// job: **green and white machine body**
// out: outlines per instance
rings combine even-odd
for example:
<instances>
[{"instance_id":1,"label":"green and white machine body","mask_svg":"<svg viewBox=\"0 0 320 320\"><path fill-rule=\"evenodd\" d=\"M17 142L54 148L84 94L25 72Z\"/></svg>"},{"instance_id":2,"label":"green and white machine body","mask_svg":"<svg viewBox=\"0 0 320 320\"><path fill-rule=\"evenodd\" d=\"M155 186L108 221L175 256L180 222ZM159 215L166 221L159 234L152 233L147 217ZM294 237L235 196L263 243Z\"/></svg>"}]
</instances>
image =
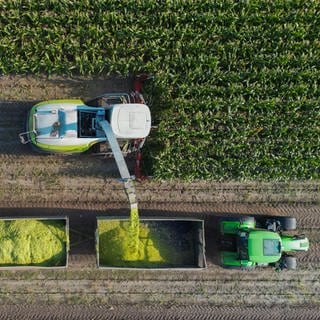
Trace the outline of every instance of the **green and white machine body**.
<instances>
[{"instance_id":1,"label":"green and white machine body","mask_svg":"<svg viewBox=\"0 0 320 320\"><path fill-rule=\"evenodd\" d=\"M285 235L281 231L290 231L295 229L296 222L294 218L286 217L272 217L268 219L264 219L258 221L253 217L246 217L242 218L227 219L220 222L220 229L222 237L222 242L226 240L233 243L233 247L221 252L222 263L223 267L248 269L257 266L273 266L277 269L296 269L296 259L289 254L300 251L307 251L309 248L309 241L305 236Z\"/></svg>"},{"instance_id":2,"label":"green and white machine body","mask_svg":"<svg viewBox=\"0 0 320 320\"><path fill-rule=\"evenodd\" d=\"M143 139L149 134L151 126L151 117L149 108L145 104L139 103L121 103L99 107L88 106L82 100L50 100L36 104L31 108L27 122L27 132L20 134L20 138L23 144L30 142L37 150L49 153L65 153L69 154L80 153L87 151L94 145L107 141L106 135L101 126L102 121L108 121L116 138L120 145L123 141L138 139Z\"/></svg>"}]
</instances>

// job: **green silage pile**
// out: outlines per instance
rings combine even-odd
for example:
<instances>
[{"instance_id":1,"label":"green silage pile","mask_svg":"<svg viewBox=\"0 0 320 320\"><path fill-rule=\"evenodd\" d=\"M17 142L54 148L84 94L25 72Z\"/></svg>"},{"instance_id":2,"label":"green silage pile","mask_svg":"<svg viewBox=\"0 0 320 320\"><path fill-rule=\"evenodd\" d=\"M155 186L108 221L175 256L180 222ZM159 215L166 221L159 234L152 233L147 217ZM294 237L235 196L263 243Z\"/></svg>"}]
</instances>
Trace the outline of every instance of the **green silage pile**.
<instances>
[{"instance_id":1,"label":"green silage pile","mask_svg":"<svg viewBox=\"0 0 320 320\"><path fill-rule=\"evenodd\" d=\"M178 226L175 222L159 221L140 222L138 240L136 244L136 250L132 252L132 234L130 229L131 223L127 220L98 220L99 249L99 262L100 266L111 267L131 267L150 268L173 267L192 265L195 263L195 250L193 238L194 234L193 229L186 225L181 230L182 221Z\"/></svg>"},{"instance_id":2,"label":"green silage pile","mask_svg":"<svg viewBox=\"0 0 320 320\"><path fill-rule=\"evenodd\" d=\"M66 264L67 236L65 230L65 222L62 220L43 220L21 219L15 220L0 220L0 266L62 266Z\"/></svg>"}]
</instances>

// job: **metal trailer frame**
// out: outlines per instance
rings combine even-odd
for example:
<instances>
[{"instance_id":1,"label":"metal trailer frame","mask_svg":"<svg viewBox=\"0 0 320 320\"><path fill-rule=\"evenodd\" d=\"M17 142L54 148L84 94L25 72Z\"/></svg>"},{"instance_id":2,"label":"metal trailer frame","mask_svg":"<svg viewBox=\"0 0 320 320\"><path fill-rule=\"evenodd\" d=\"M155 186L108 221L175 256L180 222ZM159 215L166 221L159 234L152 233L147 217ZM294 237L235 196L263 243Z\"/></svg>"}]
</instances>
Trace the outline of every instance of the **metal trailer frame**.
<instances>
[{"instance_id":1,"label":"metal trailer frame","mask_svg":"<svg viewBox=\"0 0 320 320\"><path fill-rule=\"evenodd\" d=\"M140 218L140 222L149 221L167 221L165 222L174 221L180 221L197 222L201 224L201 229L199 233L198 261L198 265L193 267L185 266L187 267L157 267L159 268L153 267L148 268L144 267L126 267L108 266L104 266L100 264L99 248L99 239L98 220L103 220L130 221L130 218L122 216L97 216L96 219L97 224L96 226L95 237L96 243L95 245L96 253L97 269L109 269L132 270L184 270L182 271L191 270L201 270L207 268L207 264L205 252L205 241L204 220L200 219L192 218L187 218L179 217L175 218L157 217L146 217Z\"/></svg>"}]
</instances>

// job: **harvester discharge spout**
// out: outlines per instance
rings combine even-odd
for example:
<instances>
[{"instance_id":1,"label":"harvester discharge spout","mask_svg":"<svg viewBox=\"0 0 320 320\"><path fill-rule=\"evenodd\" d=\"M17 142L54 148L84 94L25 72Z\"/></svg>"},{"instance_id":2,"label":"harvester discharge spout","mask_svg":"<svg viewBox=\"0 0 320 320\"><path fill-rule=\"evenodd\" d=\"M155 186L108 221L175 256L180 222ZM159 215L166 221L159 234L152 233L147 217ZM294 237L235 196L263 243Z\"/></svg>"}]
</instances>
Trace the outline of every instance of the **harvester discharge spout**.
<instances>
[{"instance_id":1,"label":"harvester discharge spout","mask_svg":"<svg viewBox=\"0 0 320 320\"><path fill-rule=\"evenodd\" d=\"M109 122L105 120L101 121L99 121L99 124L104 132L106 136L113 153L114 157L120 173L121 178L124 180L130 179L131 177L124 158L121 150L115 135Z\"/></svg>"},{"instance_id":2,"label":"harvester discharge spout","mask_svg":"<svg viewBox=\"0 0 320 320\"><path fill-rule=\"evenodd\" d=\"M111 126L108 121L104 120L99 122L99 124L106 135L108 141L111 148L121 177L124 182L124 186L130 205L131 209L133 208L137 208L137 204L135 190L134 183L131 177L126 163L119 145Z\"/></svg>"}]
</instances>

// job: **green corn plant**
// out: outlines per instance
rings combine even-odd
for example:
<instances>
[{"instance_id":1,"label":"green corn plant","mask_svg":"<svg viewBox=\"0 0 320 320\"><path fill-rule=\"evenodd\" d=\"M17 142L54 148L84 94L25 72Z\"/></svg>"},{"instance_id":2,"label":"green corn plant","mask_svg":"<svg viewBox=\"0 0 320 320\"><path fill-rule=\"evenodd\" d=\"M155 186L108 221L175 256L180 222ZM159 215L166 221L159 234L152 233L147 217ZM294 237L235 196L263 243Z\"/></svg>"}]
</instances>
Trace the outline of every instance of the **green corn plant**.
<instances>
[{"instance_id":1,"label":"green corn plant","mask_svg":"<svg viewBox=\"0 0 320 320\"><path fill-rule=\"evenodd\" d=\"M93 76L107 76L111 74L132 75L147 71L156 75L152 89L146 88L146 96L151 96L154 123L158 128L151 136L146 146L150 173L157 178L210 179L247 179L278 180L319 178L317 155L319 151L319 60L320 50L318 37L320 29L317 1L272 2L259 0L252 2L170 1L163 2L126 0L122 1L62 1L50 0L42 2L8 0L0 3L0 74L34 73Z\"/></svg>"}]
</instances>

